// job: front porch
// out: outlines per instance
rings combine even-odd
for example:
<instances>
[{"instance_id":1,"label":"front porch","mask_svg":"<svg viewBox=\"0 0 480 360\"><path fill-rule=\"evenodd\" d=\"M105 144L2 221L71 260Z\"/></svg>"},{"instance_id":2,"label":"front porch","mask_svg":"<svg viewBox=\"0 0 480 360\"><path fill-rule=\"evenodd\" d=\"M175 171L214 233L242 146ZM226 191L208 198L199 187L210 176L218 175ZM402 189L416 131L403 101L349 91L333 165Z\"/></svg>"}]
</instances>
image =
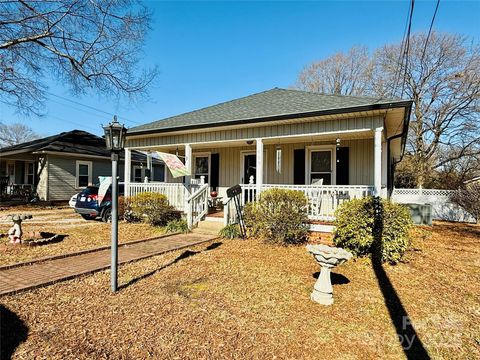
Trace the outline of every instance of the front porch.
<instances>
[{"instance_id":1,"label":"front porch","mask_svg":"<svg viewBox=\"0 0 480 360\"><path fill-rule=\"evenodd\" d=\"M189 224L193 226L207 214L211 190L219 193L217 198L223 205L223 220L225 224L235 221L236 213L233 202L226 195L226 190L239 183L242 189L241 204L255 200L262 191L272 188L284 188L303 192L308 199L309 205L307 211L311 220L333 221L335 211L340 204L351 199L375 195L387 196L387 150L382 127L371 130L352 131L348 130L299 136L282 136L258 138L251 140L239 140L182 144L175 145L134 147L134 149L153 153L157 151L177 154L191 172L191 176L175 179L168 172L164 182L133 183L132 175L126 166L126 196L132 196L143 191L153 191L165 194L173 206L186 213ZM131 147L126 152L126 163L130 161Z\"/></svg>"}]
</instances>

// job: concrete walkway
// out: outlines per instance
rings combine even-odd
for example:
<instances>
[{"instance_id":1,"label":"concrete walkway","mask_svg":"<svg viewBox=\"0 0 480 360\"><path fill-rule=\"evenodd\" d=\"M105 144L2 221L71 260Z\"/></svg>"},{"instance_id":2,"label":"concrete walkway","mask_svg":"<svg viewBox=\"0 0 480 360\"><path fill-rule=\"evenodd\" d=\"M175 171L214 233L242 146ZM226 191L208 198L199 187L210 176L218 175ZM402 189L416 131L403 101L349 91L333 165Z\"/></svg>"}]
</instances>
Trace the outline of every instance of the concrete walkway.
<instances>
[{"instance_id":1,"label":"concrete walkway","mask_svg":"<svg viewBox=\"0 0 480 360\"><path fill-rule=\"evenodd\" d=\"M78 276L92 273L106 269L110 267L110 249L102 249L97 251L81 254L68 256L68 257L37 262L27 265L14 267L0 270L0 296L40 287L45 286L60 281L71 279ZM191 233L189 234L178 234L131 244L119 245L119 264L123 264L156 255L213 240L219 236L214 235L198 234Z\"/></svg>"}]
</instances>

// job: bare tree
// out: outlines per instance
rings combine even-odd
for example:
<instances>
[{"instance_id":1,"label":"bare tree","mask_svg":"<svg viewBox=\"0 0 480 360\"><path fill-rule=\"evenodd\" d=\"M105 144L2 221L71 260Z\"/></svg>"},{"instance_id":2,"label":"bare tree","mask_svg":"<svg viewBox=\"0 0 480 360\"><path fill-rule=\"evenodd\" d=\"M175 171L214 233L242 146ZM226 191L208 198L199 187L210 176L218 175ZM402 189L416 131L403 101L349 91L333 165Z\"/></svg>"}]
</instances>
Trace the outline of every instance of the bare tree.
<instances>
[{"instance_id":1,"label":"bare tree","mask_svg":"<svg viewBox=\"0 0 480 360\"><path fill-rule=\"evenodd\" d=\"M414 35L410 38L406 66L399 66L401 44L385 46L377 50L374 56L375 66L372 79L372 85L376 94L382 96L395 96L413 99L413 111L408 141L408 151L412 155L416 170L416 181L418 186L423 186L431 171L441 171L446 168L458 165L466 161L474 161L480 153L480 123L479 110L480 88L480 50L478 45L470 43L465 37L459 35L433 32L427 42L427 35L422 33Z\"/></svg>"},{"instance_id":2,"label":"bare tree","mask_svg":"<svg viewBox=\"0 0 480 360\"><path fill-rule=\"evenodd\" d=\"M31 128L23 124L19 123L5 124L0 122L0 148L11 146L30 141L39 138L40 136L34 132Z\"/></svg>"},{"instance_id":3,"label":"bare tree","mask_svg":"<svg viewBox=\"0 0 480 360\"><path fill-rule=\"evenodd\" d=\"M316 92L349 95L368 95L389 98L407 98L413 100L413 109L407 147L413 167L409 164L403 168L408 170L408 176L414 175L417 186L425 186L429 174L449 171L464 172L459 178L467 177L474 173L467 164L477 163L480 152L480 50L479 45L462 36L454 34L431 32L430 37L425 33L411 35L407 48L401 43L380 47L370 57L365 48L353 47L347 54L339 53L320 61L310 64L299 75L296 86L302 89ZM409 49L404 55L404 48Z\"/></svg>"},{"instance_id":4,"label":"bare tree","mask_svg":"<svg viewBox=\"0 0 480 360\"><path fill-rule=\"evenodd\" d=\"M327 94L348 95L363 95L369 93L372 67L368 49L365 47L354 46L347 53L339 52L325 59L311 63L302 70L297 79L295 87L303 90Z\"/></svg>"},{"instance_id":5,"label":"bare tree","mask_svg":"<svg viewBox=\"0 0 480 360\"><path fill-rule=\"evenodd\" d=\"M149 11L138 2L129 0L65 0L45 1L19 0L17 1L0 1L0 99L16 106L19 111L27 113L38 112L45 97L46 86L43 79L48 75L69 85L74 93L82 93L89 89L95 89L104 94L116 96L125 95L131 96L144 93L148 84L155 78L156 70L141 70L139 63L144 38L151 19Z\"/></svg>"},{"instance_id":6,"label":"bare tree","mask_svg":"<svg viewBox=\"0 0 480 360\"><path fill-rule=\"evenodd\" d=\"M473 216L478 223L480 223L480 203L478 200L480 197L480 183L475 183L469 184L457 190L451 195L450 200L462 208Z\"/></svg>"}]
</instances>

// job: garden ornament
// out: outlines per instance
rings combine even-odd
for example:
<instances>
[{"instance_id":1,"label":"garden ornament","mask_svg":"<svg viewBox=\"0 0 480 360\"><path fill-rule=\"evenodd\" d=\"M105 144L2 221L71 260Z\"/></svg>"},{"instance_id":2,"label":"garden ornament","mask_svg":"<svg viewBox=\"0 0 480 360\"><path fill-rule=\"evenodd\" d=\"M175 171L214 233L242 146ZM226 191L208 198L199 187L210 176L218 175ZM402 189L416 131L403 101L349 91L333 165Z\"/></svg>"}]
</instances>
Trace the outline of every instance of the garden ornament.
<instances>
[{"instance_id":1,"label":"garden ornament","mask_svg":"<svg viewBox=\"0 0 480 360\"><path fill-rule=\"evenodd\" d=\"M21 225L23 220L30 219L32 218L32 215L28 214L13 214L7 216L7 219L9 219L13 221L13 226L8 230L8 234L10 241L10 243L14 244L18 244L21 243L23 231L22 232L22 227Z\"/></svg>"},{"instance_id":2,"label":"garden ornament","mask_svg":"<svg viewBox=\"0 0 480 360\"><path fill-rule=\"evenodd\" d=\"M307 245L306 247L307 251L313 255L317 263L321 266L321 270L317 280L314 286L313 292L311 294L311 299L323 305L332 305L334 301L333 298L333 290L331 282L331 269L343 263L352 258L353 254L341 248L326 246L328 245Z\"/></svg>"}]
</instances>

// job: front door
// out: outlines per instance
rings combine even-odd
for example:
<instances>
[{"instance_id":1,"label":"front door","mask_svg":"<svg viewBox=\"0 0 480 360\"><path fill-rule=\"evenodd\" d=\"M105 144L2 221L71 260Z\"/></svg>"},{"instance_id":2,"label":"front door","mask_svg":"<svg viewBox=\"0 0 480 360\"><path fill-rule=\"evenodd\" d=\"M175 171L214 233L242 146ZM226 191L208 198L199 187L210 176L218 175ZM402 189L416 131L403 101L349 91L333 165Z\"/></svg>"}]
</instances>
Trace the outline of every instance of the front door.
<instances>
[{"instance_id":1,"label":"front door","mask_svg":"<svg viewBox=\"0 0 480 360\"><path fill-rule=\"evenodd\" d=\"M246 154L244 155L243 178L243 183L247 184L250 183L250 179L253 175L253 183L256 183L256 155L254 154Z\"/></svg>"}]
</instances>

